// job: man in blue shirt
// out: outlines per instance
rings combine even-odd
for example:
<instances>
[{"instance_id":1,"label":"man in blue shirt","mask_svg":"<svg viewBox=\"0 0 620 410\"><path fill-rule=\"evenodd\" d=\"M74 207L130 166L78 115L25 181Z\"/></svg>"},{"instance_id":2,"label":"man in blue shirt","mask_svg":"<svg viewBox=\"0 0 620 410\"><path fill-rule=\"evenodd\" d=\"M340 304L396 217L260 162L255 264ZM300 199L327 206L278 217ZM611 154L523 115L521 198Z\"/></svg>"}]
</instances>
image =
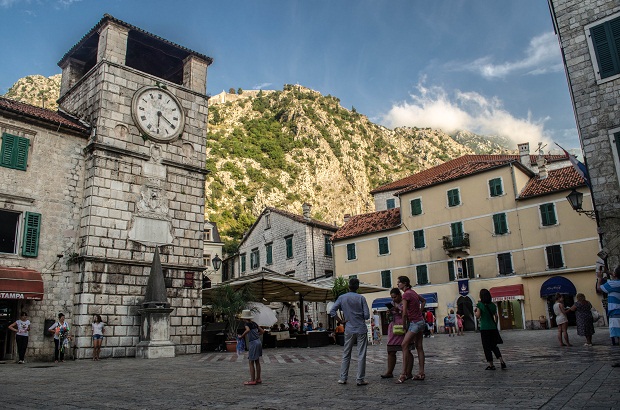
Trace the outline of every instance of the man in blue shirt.
<instances>
[{"instance_id":1,"label":"man in blue shirt","mask_svg":"<svg viewBox=\"0 0 620 410\"><path fill-rule=\"evenodd\" d=\"M363 296L357 293L359 286L359 281L356 277L349 280L349 292L339 296L329 313L331 317L335 317L338 322L346 324L345 329L345 340L341 366L339 384L346 384L348 377L352 348L357 339L358 353L358 365L356 382L358 386L363 386L369 383L364 380L365 372L367 348L367 327L365 321L370 318L370 314L366 300ZM341 310L343 314L343 318L337 316L337 310Z\"/></svg>"}]
</instances>

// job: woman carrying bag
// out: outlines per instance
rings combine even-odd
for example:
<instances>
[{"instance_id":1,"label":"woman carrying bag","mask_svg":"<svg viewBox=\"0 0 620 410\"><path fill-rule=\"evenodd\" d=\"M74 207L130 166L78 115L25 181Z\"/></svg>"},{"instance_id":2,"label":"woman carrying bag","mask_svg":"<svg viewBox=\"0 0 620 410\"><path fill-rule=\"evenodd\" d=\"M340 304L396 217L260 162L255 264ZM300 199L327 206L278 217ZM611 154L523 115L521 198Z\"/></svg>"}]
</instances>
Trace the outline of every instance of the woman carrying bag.
<instances>
[{"instance_id":1,"label":"woman carrying bag","mask_svg":"<svg viewBox=\"0 0 620 410\"><path fill-rule=\"evenodd\" d=\"M488 365L485 370L497 370L493 363L493 353L501 364L501 369L506 369L506 364L503 359L500 351L497 345L503 343L497 327L497 309L495 305L492 301L491 295L488 289L480 289L480 299L475 310L475 315L480 321L480 329L482 345Z\"/></svg>"}]
</instances>

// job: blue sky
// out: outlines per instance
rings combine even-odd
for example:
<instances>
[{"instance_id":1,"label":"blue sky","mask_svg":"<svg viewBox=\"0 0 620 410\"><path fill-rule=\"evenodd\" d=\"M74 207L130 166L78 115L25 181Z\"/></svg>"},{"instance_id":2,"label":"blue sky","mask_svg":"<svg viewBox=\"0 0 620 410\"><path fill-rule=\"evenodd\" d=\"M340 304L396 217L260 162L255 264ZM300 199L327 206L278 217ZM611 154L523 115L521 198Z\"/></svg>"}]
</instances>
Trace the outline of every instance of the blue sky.
<instances>
[{"instance_id":1,"label":"blue sky","mask_svg":"<svg viewBox=\"0 0 620 410\"><path fill-rule=\"evenodd\" d=\"M483 134L506 136L516 143L528 141L535 146L540 141L559 143L567 148L579 148L579 143L562 62L546 0L499 1L495 0L185 0L0 0L0 56L0 94L4 94L15 81L27 75L37 74L48 76L61 72L56 62L107 13L159 36L214 58L214 64L209 68L207 93L215 94L233 87L247 89L282 89L284 84L299 84L339 98L343 107L354 107L373 121L389 127L402 125L439 128L447 132L464 129Z\"/></svg>"}]
</instances>

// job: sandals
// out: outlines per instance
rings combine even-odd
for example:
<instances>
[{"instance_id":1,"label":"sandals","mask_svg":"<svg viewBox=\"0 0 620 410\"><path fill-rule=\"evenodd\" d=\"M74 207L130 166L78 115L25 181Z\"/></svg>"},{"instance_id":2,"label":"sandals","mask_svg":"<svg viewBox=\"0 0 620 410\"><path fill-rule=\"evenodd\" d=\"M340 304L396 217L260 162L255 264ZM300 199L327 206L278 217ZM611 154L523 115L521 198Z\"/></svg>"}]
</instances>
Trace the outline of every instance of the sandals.
<instances>
[{"instance_id":1,"label":"sandals","mask_svg":"<svg viewBox=\"0 0 620 410\"><path fill-rule=\"evenodd\" d=\"M486 367L485 370L496 370L496 367L494 365L490 365Z\"/></svg>"},{"instance_id":2,"label":"sandals","mask_svg":"<svg viewBox=\"0 0 620 410\"><path fill-rule=\"evenodd\" d=\"M379 376L383 379L392 378L394 377L393 374L382 374Z\"/></svg>"},{"instance_id":3,"label":"sandals","mask_svg":"<svg viewBox=\"0 0 620 410\"><path fill-rule=\"evenodd\" d=\"M261 379L257 379L256 382L256 384L262 384L262 380Z\"/></svg>"},{"instance_id":4,"label":"sandals","mask_svg":"<svg viewBox=\"0 0 620 410\"><path fill-rule=\"evenodd\" d=\"M258 383L255 381L247 381L242 384L246 385L255 385Z\"/></svg>"},{"instance_id":5,"label":"sandals","mask_svg":"<svg viewBox=\"0 0 620 410\"><path fill-rule=\"evenodd\" d=\"M505 362L501 362L501 369L503 370L507 369L507 366Z\"/></svg>"},{"instance_id":6,"label":"sandals","mask_svg":"<svg viewBox=\"0 0 620 410\"><path fill-rule=\"evenodd\" d=\"M394 382L397 384L401 384L403 383L408 379L406 375L400 375L398 379Z\"/></svg>"},{"instance_id":7,"label":"sandals","mask_svg":"<svg viewBox=\"0 0 620 410\"><path fill-rule=\"evenodd\" d=\"M413 380L418 381L424 381L425 379L425 374L416 374L413 378Z\"/></svg>"}]
</instances>

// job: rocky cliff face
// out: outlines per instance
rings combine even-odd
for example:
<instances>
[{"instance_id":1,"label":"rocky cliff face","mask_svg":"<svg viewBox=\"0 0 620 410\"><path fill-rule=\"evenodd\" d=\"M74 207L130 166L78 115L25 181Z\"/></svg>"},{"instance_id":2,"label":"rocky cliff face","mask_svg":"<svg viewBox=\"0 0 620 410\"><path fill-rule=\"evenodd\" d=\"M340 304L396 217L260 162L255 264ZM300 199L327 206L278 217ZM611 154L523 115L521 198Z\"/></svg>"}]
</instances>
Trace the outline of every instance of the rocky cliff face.
<instances>
[{"instance_id":1,"label":"rocky cliff face","mask_svg":"<svg viewBox=\"0 0 620 410\"><path fill-rule=\"evenodd\" d=\"M56 101L59 97L60 87L61 73L50 77L46 77L39 75L32 75L19 79L8 91L4 96L12 99L39 107L55 110L57 109L57 105Z\"/></svg>"},{"instance_id":2,"label":"rocky cliff face","mask_svg":"<svg viewBox=\"0 0 620 410\"><path fill-rule=\"evenodd\" d=\"M300 86L286 85L282 91L246 91L239 95L218 94L210 101L207 149L207 167L209 171L206 187L206 218L217 223L224 239L233 243L241 237L265 206L273 206L300 214L303 202L312 204L313 218L341 225L344 214L357 214L374 211L369 191L376 187L465 154L507 152L507 141L497 137L484 137L464 131L452 136L436 129L408 127L391 129L372 123L366 116L342 107L338 98ZM54 109L60 86L60 75L49 77L29 76L19 80L7 93L6 97L40 106L44 100L46 108Z\"/></svg>"}]
</instances>

